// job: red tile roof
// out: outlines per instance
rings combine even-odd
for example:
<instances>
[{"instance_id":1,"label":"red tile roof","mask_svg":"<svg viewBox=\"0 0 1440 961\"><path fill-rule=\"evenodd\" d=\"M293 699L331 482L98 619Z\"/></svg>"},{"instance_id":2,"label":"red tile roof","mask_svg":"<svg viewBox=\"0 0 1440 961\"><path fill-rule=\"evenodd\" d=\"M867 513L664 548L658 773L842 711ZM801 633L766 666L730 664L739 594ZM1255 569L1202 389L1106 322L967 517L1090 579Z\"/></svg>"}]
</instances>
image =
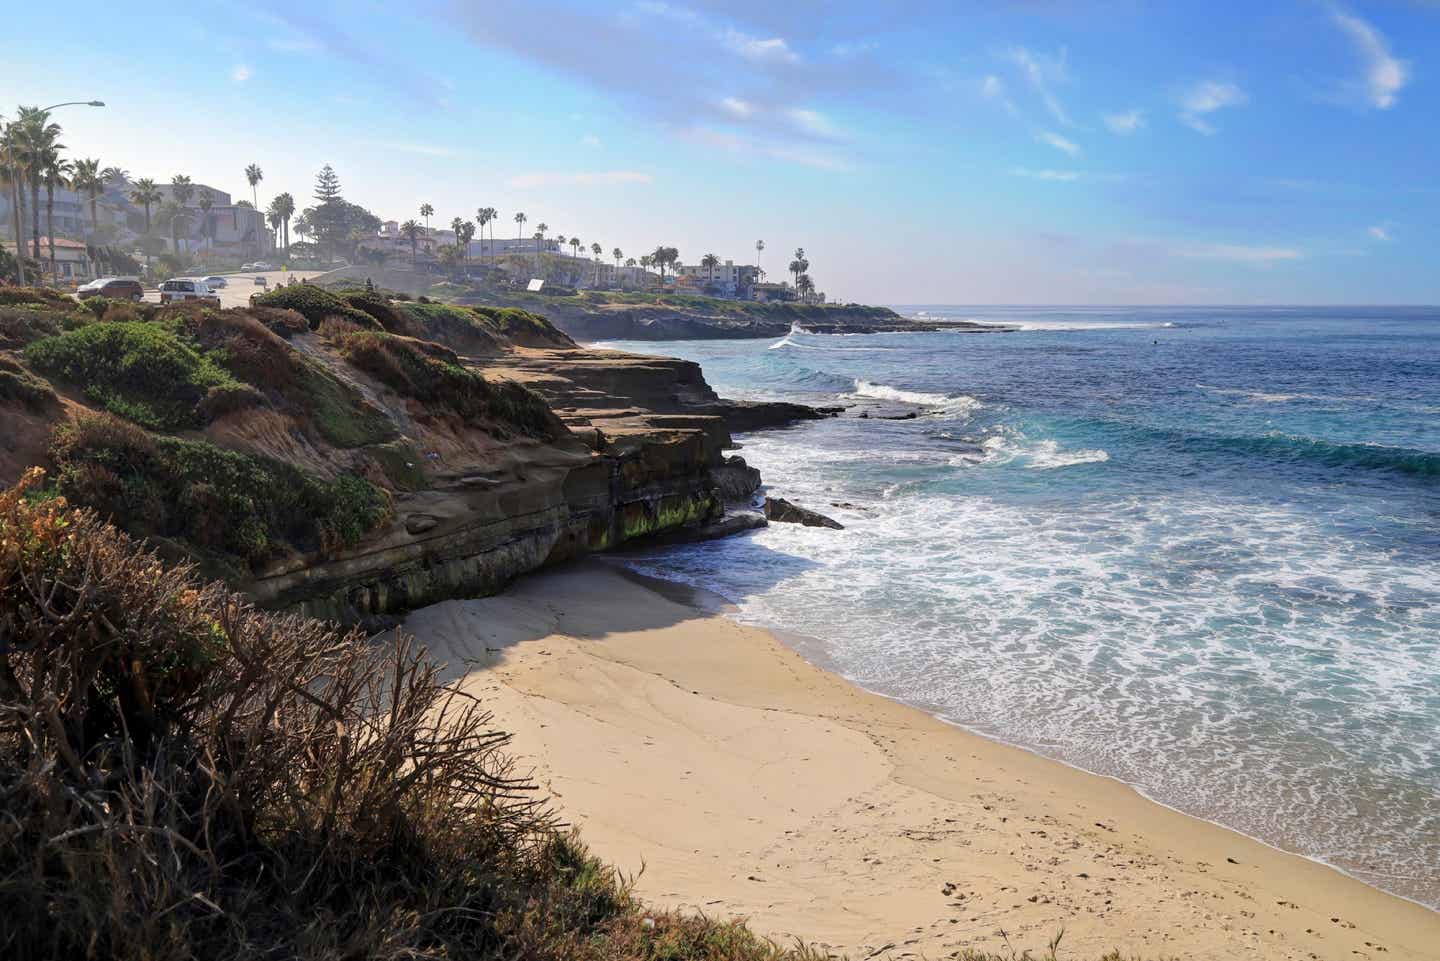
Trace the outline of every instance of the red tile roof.
<instances>
[{"instance_id":1,"label":"red tile roof","mask_svg":"<svg viewBox=\"0 0 1440 961\"><path fill-rule=\"evenodd\" d=\"M85 249L86 245L83 242L57 236L54 240L54 245L57 249L66 248L72 248ZM48 248L49 238L41 235L40 241L42 252ZM16 246L14 240L5 240L3 245L12 249ZM26 235L25 240L27 248L31 241L30 237Z\"/></svg>"}]
</instances>

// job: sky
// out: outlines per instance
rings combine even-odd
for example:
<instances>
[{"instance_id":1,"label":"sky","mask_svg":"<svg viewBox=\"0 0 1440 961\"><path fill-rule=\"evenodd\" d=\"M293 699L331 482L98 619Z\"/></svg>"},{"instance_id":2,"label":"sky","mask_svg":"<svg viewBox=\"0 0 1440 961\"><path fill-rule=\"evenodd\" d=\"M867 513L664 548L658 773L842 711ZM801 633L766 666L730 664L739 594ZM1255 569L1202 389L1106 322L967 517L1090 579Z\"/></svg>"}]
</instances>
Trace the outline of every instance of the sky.
<instances>
[{"instance_id":1,"label":"sky","mask_svg":"<svg viewBox=\"0 0 1440 961\"><path fill-rule=\"evenodd\" d=\"M514 235L516 210L555 232L637 256L664 242L693 264L705 254L754 263L781 277L796 247L804 247L816 284L835 300L898 304L1058 304L1440 303L1440 86L1440 0L1145 2L1141 0L898 0L890 3L730 0L317 2L135 3L116 18L111 4L72 0L61 23L44 4L25 3L6 14L7 28L27 42L9 47L0 80L0 116L15 106L100 98L106 108L65 107L54 115L72 152L163 181L178 173L245 198L244 166L261 165L260 204L283 189L307 206L316 170L332 163L348 197L387 219L408 219L427 201L442 225L487 205L501 211L496 236Z\"/></svg>"}]
</instances>

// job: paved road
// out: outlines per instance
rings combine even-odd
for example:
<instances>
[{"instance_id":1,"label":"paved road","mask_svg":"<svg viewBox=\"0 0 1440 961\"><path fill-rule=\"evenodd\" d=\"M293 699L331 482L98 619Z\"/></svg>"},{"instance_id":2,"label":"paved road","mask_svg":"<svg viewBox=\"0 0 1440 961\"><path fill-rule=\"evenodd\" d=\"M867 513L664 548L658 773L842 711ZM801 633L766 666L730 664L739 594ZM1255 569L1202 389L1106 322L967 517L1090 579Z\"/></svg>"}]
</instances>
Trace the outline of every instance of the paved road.
<instances>
[{"instance_id":1,"label":"paved road","mask_svg":"<svg viewBox=\"0 0 1440 961\"><path fill-rule=\"evenodd\" d=\"M227 286L220 289L221 306L226 308L248 306L250 295L273 289L281 281L308 279L313 278L324 272L311 270L251 272L213 275L226 277ZM146 290L145 300L159 303L159 290ZM264 278L267 282L265 286L254 284L254 277Z\"/></svg>"}]
</instances>

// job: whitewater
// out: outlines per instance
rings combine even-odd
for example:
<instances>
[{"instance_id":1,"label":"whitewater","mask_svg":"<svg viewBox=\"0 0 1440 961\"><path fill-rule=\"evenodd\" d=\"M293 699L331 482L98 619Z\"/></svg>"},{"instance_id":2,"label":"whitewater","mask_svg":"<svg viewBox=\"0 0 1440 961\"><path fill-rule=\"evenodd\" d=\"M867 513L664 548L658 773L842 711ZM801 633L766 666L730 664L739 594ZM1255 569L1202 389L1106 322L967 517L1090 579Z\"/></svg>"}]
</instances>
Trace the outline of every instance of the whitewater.
<instances>
[{"instance_id":1,"label":"whitewater","mask_svg":"<svg viewBox=\"0 0 1440 961\"><path fill-rule=\"evenodd\" d=\"M631 559L641 571L702 586L732 600L738 618L809 638L804 653L857 683L983 733L1128 782L1157 800L1344 869L1382 888L1440 906L1440 311L1419 309L1008 309L930 306L900 308L912 316L1010 325L1014 333L906 333L857 338L793 333L780 340L624 343L615 348L696 359L722 395L914 411L913 420L838 418L738 438L772 492L841 520L843 532L777 524L745 538L652 551Z\"/></svg>"}]
</instances>

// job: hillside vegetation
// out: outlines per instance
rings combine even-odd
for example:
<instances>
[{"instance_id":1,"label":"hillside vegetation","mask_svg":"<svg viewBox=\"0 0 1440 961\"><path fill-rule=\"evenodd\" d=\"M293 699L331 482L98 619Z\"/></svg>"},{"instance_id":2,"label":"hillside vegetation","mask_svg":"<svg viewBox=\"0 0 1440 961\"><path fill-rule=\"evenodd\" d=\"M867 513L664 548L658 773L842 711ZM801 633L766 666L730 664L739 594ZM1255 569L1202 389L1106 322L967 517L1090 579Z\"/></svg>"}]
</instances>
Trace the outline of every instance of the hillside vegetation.
<instances>
[{"instance_id":1,"label":"hillside vegetation","mask_svg":"<svg viewBox=\"0 0 1440 961\"><path fill-rule=\"evenodd\" d=\"M259 296L249 310L223 310L197 305L159 306L93 299L82 303L44 289L0 288L0 413L15 430L0 446L0 481L13 482L30 463L44 462L51 470L48 487L159 546L169 558L198 561L206 572L238 583L267 564L295 556L328 556L348 549L392 519L392 494L427 486L421 450L431 444L468 445L476 460L499 441L554 442L569 433L543 401L518 383L490 379L466 364L465 357L496 355L519 340L566 348L574 343L540 318L515 310L490 310L414 301L371 290L330 291L296 284Z\"/></svg>"}]
</instances>

